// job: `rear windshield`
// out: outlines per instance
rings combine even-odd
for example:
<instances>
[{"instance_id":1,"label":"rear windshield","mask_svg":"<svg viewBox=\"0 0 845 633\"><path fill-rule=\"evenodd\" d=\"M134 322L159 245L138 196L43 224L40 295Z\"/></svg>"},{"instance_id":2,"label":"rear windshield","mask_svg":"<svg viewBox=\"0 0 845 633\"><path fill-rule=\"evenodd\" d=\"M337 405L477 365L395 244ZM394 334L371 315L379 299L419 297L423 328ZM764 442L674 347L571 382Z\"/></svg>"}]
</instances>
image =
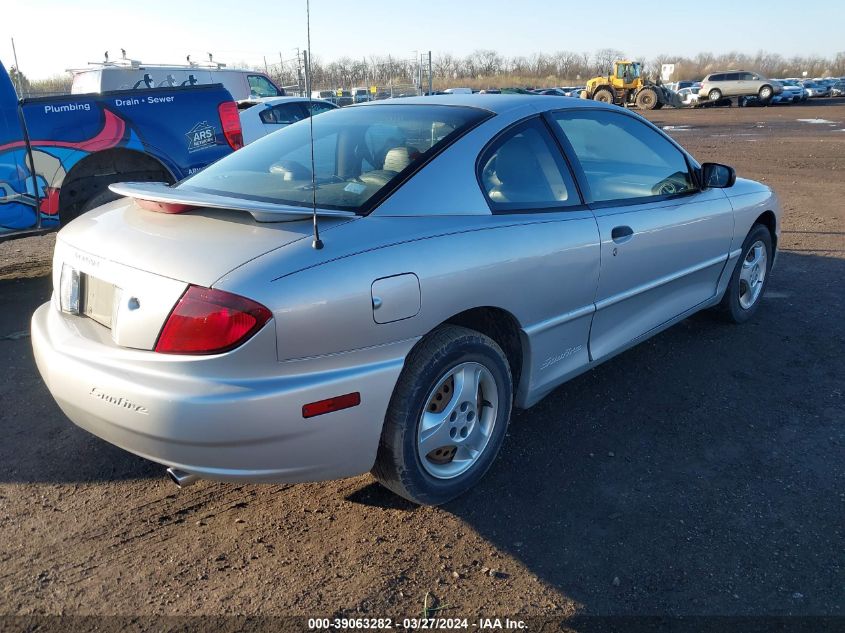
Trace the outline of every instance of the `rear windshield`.
<instances>
[{"instance_id":1,"label":"rear windshield","mask_svg":"<svg viewBox=\"0 0 845 633\"><path fill-rule=\"evenodd\" d=\"M312 163L310 127L308 119L293 124L258 140L213 164L180 184L179 188L310 208L315 195L317 207L366 213L370 202L378 199L453 140L491 114L476 108L441 105L381 104L372 106L345 108L331 111L313 118L313 160L316 188L312 184Z\"/></svg>"}]
</instances>

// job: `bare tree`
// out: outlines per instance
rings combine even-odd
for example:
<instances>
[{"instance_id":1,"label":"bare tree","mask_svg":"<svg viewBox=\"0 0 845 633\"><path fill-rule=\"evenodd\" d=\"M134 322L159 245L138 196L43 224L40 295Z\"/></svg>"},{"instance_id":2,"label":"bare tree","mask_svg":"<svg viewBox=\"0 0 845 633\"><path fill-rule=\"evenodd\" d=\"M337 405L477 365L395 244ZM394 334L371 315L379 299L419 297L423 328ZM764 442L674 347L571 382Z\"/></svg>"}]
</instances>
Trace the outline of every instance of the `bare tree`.
<instances>
[{"instance_id":1,"label":"bare tree","mask_svg":"<svg viewBox=\"0 0 845 633\"><path fill-rule=\"evenodd\" d=\"M597 50L593 57L594 61L594 69L596 74L606 74L611 71L614 61L625 57L625 53L616 49L606 48L598 51Z\"/></svg>"}]
</instances>

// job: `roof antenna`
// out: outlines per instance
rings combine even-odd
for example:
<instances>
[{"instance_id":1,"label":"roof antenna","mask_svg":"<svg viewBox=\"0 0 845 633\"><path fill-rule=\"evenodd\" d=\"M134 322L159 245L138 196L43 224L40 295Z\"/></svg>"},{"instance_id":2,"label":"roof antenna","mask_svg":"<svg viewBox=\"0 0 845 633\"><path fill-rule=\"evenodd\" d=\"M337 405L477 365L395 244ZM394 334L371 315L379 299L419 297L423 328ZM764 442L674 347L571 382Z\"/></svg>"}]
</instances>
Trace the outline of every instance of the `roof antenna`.
<instances>
[{"instance_id":1,"label":"roof antenna","mask_svg":"<svg viewBox=\"0 0 845 633\"><path fill-rule=\"evenodd\" d=\"M319 232L317 210L317 193L314 148L313 119L313 107L311 87L311 57L310 34L310 0L306 0L307 34L307 63L305 64L306 78L306 92L308 93L309 115L311 162L312 190L312 213L313 235L312 247L318 251L323 248L323 243L319 236Z\"/></svg>"}]
</instances>

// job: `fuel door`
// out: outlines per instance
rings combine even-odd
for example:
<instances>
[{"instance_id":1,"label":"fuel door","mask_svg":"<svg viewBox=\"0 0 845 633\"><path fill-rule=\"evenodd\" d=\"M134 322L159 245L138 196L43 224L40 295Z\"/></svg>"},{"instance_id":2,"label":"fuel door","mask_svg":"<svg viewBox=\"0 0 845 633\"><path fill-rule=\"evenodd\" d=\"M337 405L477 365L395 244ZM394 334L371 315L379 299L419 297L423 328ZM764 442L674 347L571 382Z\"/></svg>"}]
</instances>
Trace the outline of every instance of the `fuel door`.
<instances>
[{"instance_id":1,"label":"fuel door","mask_svg":"<svg viewBox=\"0 0 845 633\"><path fill-rule=\"evenodd\" d=\"M418 314L421 306L421 295L419 281L416 275L412 273L405 273L375 280L372 285L371 292L373 311L373 318L376 323L383 324L414 317Z\"/></svg>"}]
</instances>

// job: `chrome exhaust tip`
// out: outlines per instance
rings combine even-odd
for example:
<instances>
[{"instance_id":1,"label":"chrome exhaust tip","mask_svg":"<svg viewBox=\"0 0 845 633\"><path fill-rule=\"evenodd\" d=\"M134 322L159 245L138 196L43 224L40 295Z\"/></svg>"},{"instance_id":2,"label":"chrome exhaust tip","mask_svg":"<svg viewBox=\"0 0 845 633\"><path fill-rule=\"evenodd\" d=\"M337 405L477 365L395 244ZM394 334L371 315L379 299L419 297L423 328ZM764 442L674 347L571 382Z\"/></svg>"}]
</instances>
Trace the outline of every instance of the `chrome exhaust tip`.
<instances>
[{"instance_id":1,"label":"chrome exhaust tip","mask_svg":"<svg viewBox=\"0 0 845 633\"><path fill-rule=\"evenodd\" d=\"M193 484L201 478L197 475L190 473L171 467L166 470L168 477L180 488L184 488Z\"/></svg>"}]
</instances>

